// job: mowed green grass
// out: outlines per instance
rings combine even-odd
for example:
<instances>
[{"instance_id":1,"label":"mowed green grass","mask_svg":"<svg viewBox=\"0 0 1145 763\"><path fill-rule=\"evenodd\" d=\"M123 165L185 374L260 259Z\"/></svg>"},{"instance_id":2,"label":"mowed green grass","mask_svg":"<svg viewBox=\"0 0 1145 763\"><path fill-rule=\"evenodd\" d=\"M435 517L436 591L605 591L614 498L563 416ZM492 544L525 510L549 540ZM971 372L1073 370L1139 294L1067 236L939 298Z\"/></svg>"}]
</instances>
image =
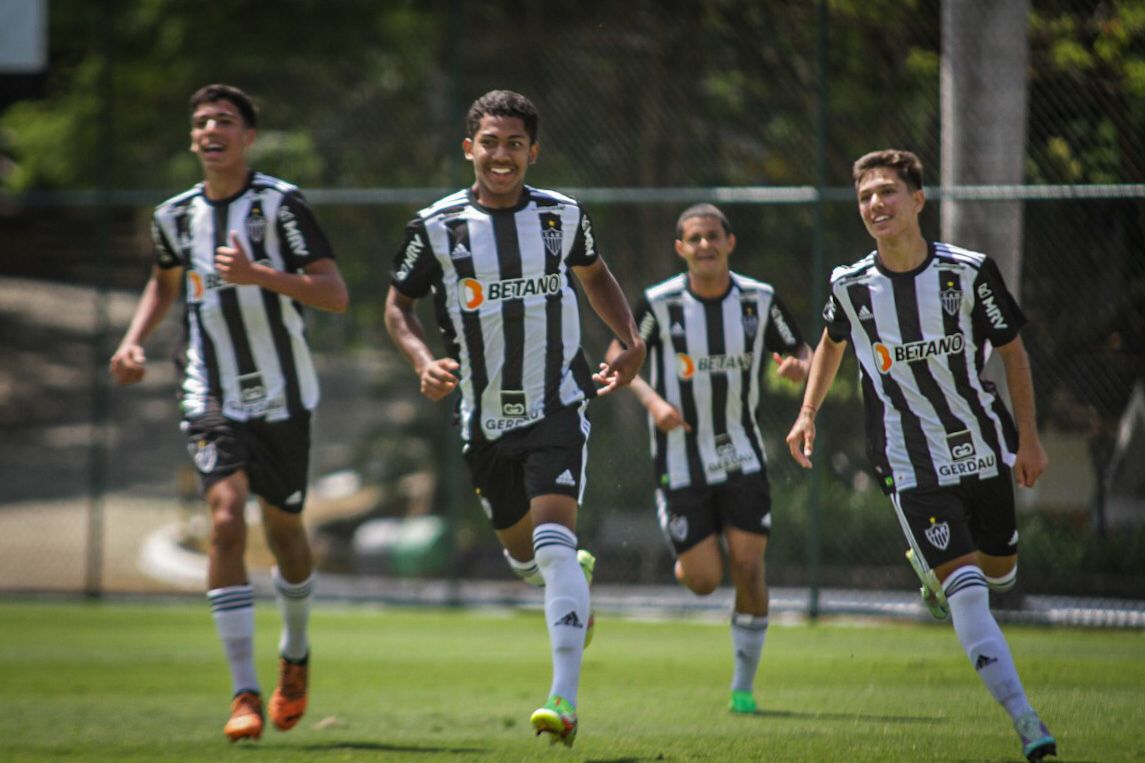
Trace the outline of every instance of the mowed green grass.
<instances>
[{"instance_id":1,"label":"mowed green grass","mask_svg":"<svg viewBox=\"0 0 1145 763\"><path fill-rule=\"evenodd\" d=\"M771 625L756 691L764 709L754 717L731 716L726 710L730 654L727 625L690 621L639 621L599 616L595 642L586 653L580 701L581 734L571 751L532 736L527 719L544 698L550 681L547 638L540 613L382 608L320 603L313 614L312 696L308 716L289 734L268 729L257 743L230 744L220 733L229 705L229 680L205 602L14 602L0 602L0 761L521 761L534 760L641 761L1006 761L1022 759L1007 717L980 685L949 626L845 621ZM1145 760L1145 632L1030 628L1010 626L1006 631L1030 697L1059 738L1062 761ZM272 602L258 602L257 662L267 695L273 686L278 618Z\"/></svg>"}]
</instances>

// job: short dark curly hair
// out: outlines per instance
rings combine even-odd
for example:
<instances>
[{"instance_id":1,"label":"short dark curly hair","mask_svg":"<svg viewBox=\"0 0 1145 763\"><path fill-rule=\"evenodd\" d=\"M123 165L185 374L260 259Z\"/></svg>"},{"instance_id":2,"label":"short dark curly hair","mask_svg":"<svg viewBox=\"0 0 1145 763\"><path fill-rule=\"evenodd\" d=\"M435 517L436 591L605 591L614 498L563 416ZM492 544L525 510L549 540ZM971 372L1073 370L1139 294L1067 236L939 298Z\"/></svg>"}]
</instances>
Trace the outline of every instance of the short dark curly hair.
<instances>
[{"instance_id":1,"label":"short dark curly hair","mask_svg":"<svg viewBox=\"0 0 1145 763\"><path fill-rule=\"evenodd\" d=\"M539 114L533 103L525 96L511 90L493 90L483 95L472 103L466 117L466 134L471 139L475 136L479 128L481 120L484 116L514 117L522 119L531 143L536 143L539 125Z\"/></svg>"},{"instance_id":2,"label":"short dark curly hair","mask_svg":"<svg viewBox=\"0 0 1145 763\"><path fill-rule=\"evenodd\" d=\"M191 97L189 108L191 115L203 103L224 100L233 104L239 111L247 128L257 128L258 110L253 101L245 92L234 86L216 83L206 85L197 90Z\"/></svg>"}]
</instances>

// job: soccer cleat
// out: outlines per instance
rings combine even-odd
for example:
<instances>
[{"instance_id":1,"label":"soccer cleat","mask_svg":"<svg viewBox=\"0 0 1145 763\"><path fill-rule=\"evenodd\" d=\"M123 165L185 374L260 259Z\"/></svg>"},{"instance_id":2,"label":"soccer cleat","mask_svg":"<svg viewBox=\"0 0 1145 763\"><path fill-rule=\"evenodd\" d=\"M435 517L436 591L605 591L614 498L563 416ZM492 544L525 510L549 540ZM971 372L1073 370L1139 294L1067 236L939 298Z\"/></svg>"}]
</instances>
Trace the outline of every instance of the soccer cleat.
<instances>
[{"instance_id":1,"label":"soccer cleat","mask_svg":"<svg viewBox=\"0 0 1145 763\"><path fill-rule=\"evenodd\" d=\"M1020 738L1022 745L1022 753L1030 763L1036 763L1049 755L1057 756L1056 741L1034 710L1030 710L1014 722L1014 727Z\"/></svg>"},{"instance_id":2,"label":"soccer cleat","mask_svg":"<svg viewBox=\"0 0 1145 763\"><path fill-rule=\"evenodd\" d=\"M729 709L732 713L741 714L755 714L757 711L757 704L751 692L747 691L738 691L732 690L731 697L729 703Z\"/></svg>"},{"instance_id":3,"label":"soccer cleat","mask_svg":"<svg viewBox=\"0 0 1145 763\"><path fill-rule=\"evenodd\" d=\"M552 734L551 745L561 740L568 748L573 745L577 733L578 725L576 710L568 701L557 695L552 695L544 706L534 711L530 718L530 723L538 736L544 733Z\"/></svg>"},{"instance_id":4,"label":"soccer cleat","mask_svg":"<svg viewBox=\"0 0 1145 763\"><path fill-rule=\"evenodd\" d=\"M932 571L925 571L919 561L914 554L913 549L908 549L905 555L922 584L920 588L920 595L931 615L937 620L945 620L949 618L949 608L941 591L941 587Z\"/></svg>"},{"instance_id":5,"label":"soccer cleat","mask_svg":"<svg viewBox=\"0 0 1145 763\"><path fill-rule=\"evenodd\" d=\"M581 549L577 551L577 560L582 569L587 582L591 586L593 578L596 561L595 556L585 549ZM587 648L593 639L595 622L595 614L594 610L590 609L587 626L586 626L584 647Z\"/></svg>"},{"instance_id":6,"label":"soccer cleat","mask_svg":"<svg viewBox=\"0 0 1145 763\"><path fill-rule=\"evenodd\" d=\"M283 731L293 728L303 716L307 706L308 672L308 663L309 655L296 663L280 656L279 682L269 702L268 712L276 728Z\"/></svg>"},{"instance_id":7,"label":"soccer cleat","mask_svg":"<svg viewBox=\"0 0 1145 763\"><path fill-rule=\"evenodd\" d=\"M262 702L258 693L250 691L243 691L236 695L232 701L230 717L224 728L224 733L232 742L247 738L254 739L260 738L264 724Z\"/></svg>"}]
</instances>

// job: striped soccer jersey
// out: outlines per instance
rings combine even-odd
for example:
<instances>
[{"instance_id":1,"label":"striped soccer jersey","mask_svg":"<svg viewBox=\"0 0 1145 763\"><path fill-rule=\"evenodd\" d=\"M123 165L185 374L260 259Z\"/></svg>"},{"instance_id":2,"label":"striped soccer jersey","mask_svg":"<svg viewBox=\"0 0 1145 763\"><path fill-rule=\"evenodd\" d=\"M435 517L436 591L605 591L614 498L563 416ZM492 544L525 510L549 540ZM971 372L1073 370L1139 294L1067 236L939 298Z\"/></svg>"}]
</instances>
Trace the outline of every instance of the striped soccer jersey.
<instances>
[{"instance_id":1,"label":"striped soccer jersey","mask_svg":"<svg viewBox=\"0 0 1145 763\"><path fill-rule=\"evenodd\" d=\"M671 489L722 483L732 474L758 472L765 467L765 455L758 423L761 372L769 352L792 353L804 343L797 326L771 285L731 272L731 283L725 296L712 299L699 298L689 290L687 274L680 274L646 289L634 316L648 348L651 387L663 398L678 409L693 431L679 427L665 434L649 419L654 466L660 485Z\"/></svg>"},{"instance_id":2,"label":"striped soccer jersey","mask_svg":"<svg viewBox=\"0 0 1145 763\"><path fill-rule=\"evenodd\" d=\"M404 241L393 262L392 283L399 292L416 300L433 290L437 318L449 355L460 362L460 409L462 438L468 442L480 437L494 441L507 431L532 424L560 409L596 395L592 374L582 351L578 302L569 267L590 265L598 259L589 217L575 200L558 193L525 186L520 204L513 208L491 209L481 206L469 190L459 191L420 211L407 227Z\"/></svg>"},{"instance_id":3,"label":"striped soccer jersey","mask_svg":"<svg viewBox=\"0 0 1145 763\"><path fill-rule=\"evenodd\" d=\"M156 207L151 225L159 268L184 268L184 349L177 361L182 368L181 405L184 418L193 418L206 412L210 400L217 401L226 417L241 421L258 418L276 422L315 407L319 399L318 381L304 333L304 320L301 306L290 298L252 285L235 285L225 282L215 270L215 247L229 244L229 231L235 231L249 258L284 272L298 272L310 263L334 254L296 186L260 173L252 173L244 190L228 200L209 201L202 183Z\"/></svg>"},{"instance_id":4,"label":"striped soccer jersey","mask_svg":"<svg viewBox=\"0 0 1145 763\"><path fill-rule=\"evenodd\" d=\"M931 243L926 260L914 271L898 273L885 270L874 252L853 265L836 268L831 275L831 291L824 313L829 335L834 341L851 340L859 363L867 421L867 452L884 492L955 485L972 476L997 476L1000 464L1013 465L1018 437L1011 417L996 393L994 385L980 376L992 346L1001 346L1015 339L1026 319L1005 285L996 264L986 256L943 243Z\"/></svg>"}]
</instances>

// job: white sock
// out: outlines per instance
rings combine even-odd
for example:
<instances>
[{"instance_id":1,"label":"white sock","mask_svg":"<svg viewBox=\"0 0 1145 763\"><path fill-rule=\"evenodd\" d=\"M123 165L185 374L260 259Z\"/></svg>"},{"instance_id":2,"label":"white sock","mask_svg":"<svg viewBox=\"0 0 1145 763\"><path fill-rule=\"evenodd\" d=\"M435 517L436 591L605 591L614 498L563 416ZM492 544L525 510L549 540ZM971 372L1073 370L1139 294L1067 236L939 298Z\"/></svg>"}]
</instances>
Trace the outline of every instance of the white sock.
<instances>
[{"instance_id":1,"label":"white sock","mask_svg":"<svg viewBox=\"0 0 1145 763\"><path fill-rule=\"evenodd\" d=\"M248 584L208 590L207 594L218 635L222 643L231 673L233 694L243 691L261 692L255 669L253 655L254 609L252 586Z\"/></svg>"},{"instance_id":2,"label":"white sock","mask_svg":"<svg viewBox=\"0 0 1145 763\"><path fill-rule=\"evenodd\" d=\"M544 587L545 583L542 575L535 559L524 562L518 561L510 555L507 549L502 549L504 558L511 569L516 575L526 582L537 587Z\"/></svg>"},{"instance_id":3,"label":"white sock","mask_svg":"<svg viewBox=\"0 0 1145 763\"><path fill-rule=\"evenodd\" d=\"M991 694L1015 720L1031 708L1016 670L1005 638L989 608L989 597L986 579L979 568L968 565L955 570L943 583L955 631L971 663Z\"/></svg>"},{"instance_id":4,"label":"white sock","mask_svg":"<svg viewBox=\"0 0 1145 763\"><path fill-rule=\"evenodd\" d=\"M731 691L752 691L765 640L768 623L768 616L757 616L750 614L735 612L731 620L731 629L733 652L733 673Z\"/></svg>"},{"instance_id":5,"label":"white sock","mask_svg":"<svg viewBox=\"0 0 1145 763\"><path fill-rule=\"evenodd\" d=\"M559 695L576 706L585 635L590 610L589 601L589 588L576 557L576 535L566 527L555 523L546 523L535 528L533 534L535 558L545 582L545 612L552 652L553 675L550 695Z\"/></svg>"},{"instance_id":6,"label":"white sock","mask_svg":"<svg viewBox=\"0 0 1145 763\"><path fill-rule=\"evenodd\" d=\"M312 571L306 579L298 583L290 583L282 577L278 567L274 566L272 570L272 578L278 606L283 619L283 624L279 644L280 655L292 661L300 661L308 656L309 646L307 630L312 597L317 573Z\"/></svg>"}]
</instances>

